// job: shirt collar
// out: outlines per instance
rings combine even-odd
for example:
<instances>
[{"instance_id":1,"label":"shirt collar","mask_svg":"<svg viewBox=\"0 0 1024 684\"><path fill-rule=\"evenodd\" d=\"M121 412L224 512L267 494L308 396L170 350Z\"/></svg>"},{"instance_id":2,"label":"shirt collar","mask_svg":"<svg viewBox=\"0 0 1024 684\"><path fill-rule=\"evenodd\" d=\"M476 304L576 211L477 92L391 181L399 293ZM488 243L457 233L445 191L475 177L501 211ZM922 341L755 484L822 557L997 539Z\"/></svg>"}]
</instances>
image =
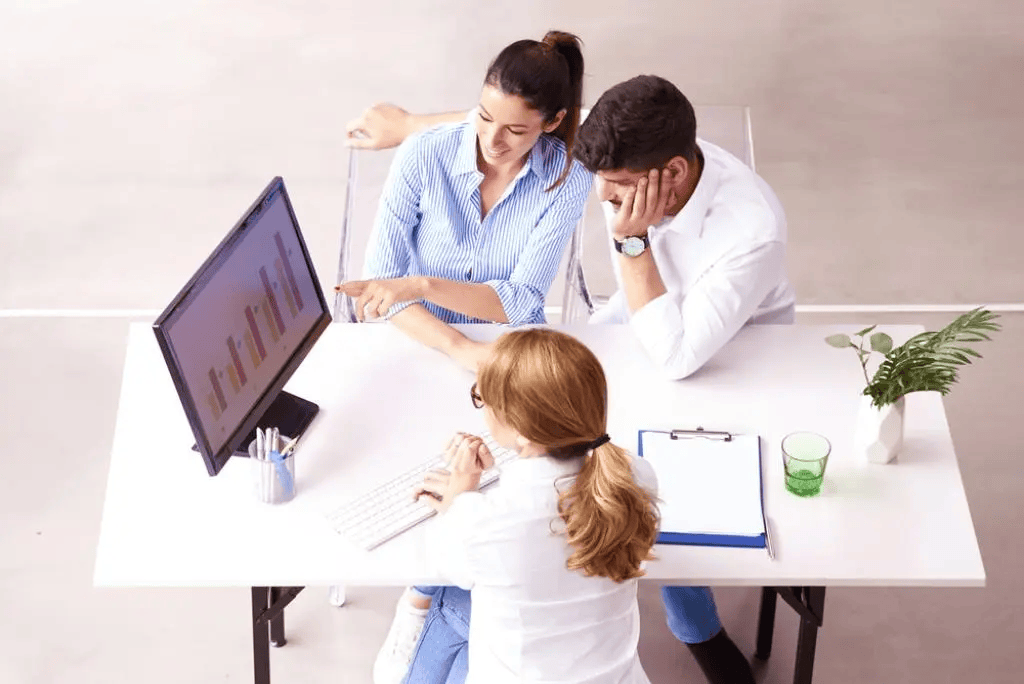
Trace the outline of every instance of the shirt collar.
<instances>
[{"instance_id":1,"label":"shirt collar","mask_svg":"<svg viewBox=\"0 0 1024 684\"><path fill-rule=\"evenodd\" d=\"M563 460L558 460L545 456L538 456L529 458L516 458L502 466L501 482L503 487L512 486L529 486L539 483L549 485L559 477L576 475L582 467L584 456Z\"/></svg>"},{"instance_id":2,"label":"shirt collar","mask_svg":"<svg viewBox=\"0 0 1024 684\"><path fill-rule=\"evenodd\" d=\"M720 177L717 165L711 162L708 157L701 149L702 141L698 139L698 150L703 159L703 166L701 175L692 195L680 211L673 217L668 217L661 225L666 229L681 233L696 233L698 237L702 237L704 220L716 191L720 182Z\"/></svg>"},{"instance_id":3,"label":"shirt collar","mask_svg":"<svg viewBox=\"0 0 1024 684\"><path fill-rule=\"evenodd\" d=\"M473 174L478 174L482 175L477 166L477 137L475 129L470 120L463 123L459 151L453 166L454 175ZM513 180L517 180L529 172L534 173L540 180L546 184L553 181L558 176L552 176L552 172L546 168L543 148L547 146L542 135L535 144L526 158L524 166ZM562 171L559 167L558 172Z\"/></svg>"}]
</instances>

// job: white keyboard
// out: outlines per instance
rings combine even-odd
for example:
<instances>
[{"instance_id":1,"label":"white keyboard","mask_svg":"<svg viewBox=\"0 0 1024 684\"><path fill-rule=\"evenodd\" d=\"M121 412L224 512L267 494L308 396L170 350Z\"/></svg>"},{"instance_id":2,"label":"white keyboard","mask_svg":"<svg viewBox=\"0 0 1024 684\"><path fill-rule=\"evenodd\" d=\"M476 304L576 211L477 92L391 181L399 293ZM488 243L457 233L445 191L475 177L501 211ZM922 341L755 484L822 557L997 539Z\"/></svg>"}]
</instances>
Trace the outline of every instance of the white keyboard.
<instances>
[{"instance_id":1,"label":"white keyboard","mask_svg":"<svg viewBox=\"0 0 1024 684\"><path fill-rule=\"evenodd\" d=\"M335 530L366 550L371 550L435 515L435 511L427 504L413 498L412 493L417 485L422 484L425 474L431 469L443 469L445 465L443 455L437 455L328 514L328 520ZM479 485L481 489L493 483L499 478L501 466L517 456L515 452L498 445L488 432L480 435L495 460L495 465L482 473Z\"/></svg>"}]
</instances>

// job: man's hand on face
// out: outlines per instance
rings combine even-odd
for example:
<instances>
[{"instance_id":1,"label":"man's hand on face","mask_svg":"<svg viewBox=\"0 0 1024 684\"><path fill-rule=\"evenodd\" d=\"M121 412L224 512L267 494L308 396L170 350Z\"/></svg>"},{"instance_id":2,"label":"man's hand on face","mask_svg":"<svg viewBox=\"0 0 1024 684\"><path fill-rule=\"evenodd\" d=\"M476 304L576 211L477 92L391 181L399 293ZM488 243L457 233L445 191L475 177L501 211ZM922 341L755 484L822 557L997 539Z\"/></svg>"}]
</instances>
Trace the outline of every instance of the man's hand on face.
<instances>
[{"instance_id":1,"label":"man's hand on face","mask_svg":"<svg viewBox=\"0 0 1024 684\"><path fill-rule=\"evenodd\" d=\"M647 234L650 227L657 224L664 218L667 207L673 205L677 200L675 192L671 185L669 169L651 169L647 175L639 179L636 186L630 189L626 194L614 217L612 231L615 238L621 240L630 236L642 236Z\"/></svg>"}]
</instances>

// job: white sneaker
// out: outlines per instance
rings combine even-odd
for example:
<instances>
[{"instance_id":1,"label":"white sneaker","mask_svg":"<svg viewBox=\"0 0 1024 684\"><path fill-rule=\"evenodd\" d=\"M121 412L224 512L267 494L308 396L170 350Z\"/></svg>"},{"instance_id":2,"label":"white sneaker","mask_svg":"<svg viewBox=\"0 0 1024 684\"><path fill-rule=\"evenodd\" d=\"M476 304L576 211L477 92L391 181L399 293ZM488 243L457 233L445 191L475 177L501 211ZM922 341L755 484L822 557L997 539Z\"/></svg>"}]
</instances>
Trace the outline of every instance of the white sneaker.
<instances>
[{"instance_id":1,"label":"white sneaker","mask_svg":"<svg viewBox=\"0 0 1024 684\"><path fill-rule=\"evenodd\" d=\"M399 600L395 612L395 616L388 633L374 663L373 670L373 684L401 684L407 673L429 609L419 609L410 605L407 590Z\"/></svg>"}]
</instances>

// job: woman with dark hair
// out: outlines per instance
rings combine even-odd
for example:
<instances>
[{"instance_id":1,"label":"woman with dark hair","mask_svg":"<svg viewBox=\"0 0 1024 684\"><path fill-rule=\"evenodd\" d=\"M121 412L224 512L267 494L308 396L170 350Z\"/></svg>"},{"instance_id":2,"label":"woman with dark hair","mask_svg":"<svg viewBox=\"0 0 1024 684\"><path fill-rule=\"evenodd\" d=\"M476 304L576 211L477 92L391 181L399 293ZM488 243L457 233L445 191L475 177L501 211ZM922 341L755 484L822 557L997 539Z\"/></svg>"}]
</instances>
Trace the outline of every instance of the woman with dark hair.
<instances>
[{"instance_id":1,"label":"woman with dark hair","mask_svg":"<svg viewBox=\"0 0 1024 684\"><path fill-rule=\"evenodd\" d=\"M473 614L468 633L439 606L432 606L405 683L496 684L530 682L650 684L637 655L639 632L637 582L652 551L659 525L655 477L650 465L611 442L607 434L608 386L600 362L584 344L569 335L549 329L535 328L510 332L497 339L469 393L497 444L517 451L517 457L504 465L500 484L483 493L476 491L482 469L493 464L494 459L480 438L459 433L448 448L448 472L429 474L420 490L441 516L428 533L427 549L440 573L472 591ZM436 601L445 604L454 588L445 588Z\"/></svg>"},{"instance_id":2,"label":"woman with dark hair","mask_svg":"<svg viewBox=\"0 0 1024 684\"><path fill-rule=\"evenodd\" d=\"M363 280L341 283L334 289L354 298L358 319L385 317L411 337L446 354L475 372L490 345L470 340L450 325L454 323L497 322L518 325L544 322L544 300L568 242L583 213L593 178L571 154L579 124L584 61L577 36L552 30L541 40L518 40L502 50L487 69L478 107L464 121L437 126L408 137L398 150L383 191L366 255ZM403 680L433 595L442 587L409 587L397 606L394 622L374 664L374 684L396 683ZM445 596L445 611L469 621L469 593L454 588Z\"/></svg>"},{"instance_id":3,"label":"woman with dark hair","mask_svg":"<svg viewBox=\"0 0 1024 684\"><path fill-rule=\"evenodd\" d=\"M465 122L438 126L409 137L399 148L384 188L366 256L364 280L341 283L335 289L354 298L358 319L386 317L410 336L445 353L474 371L486 347L471 341L447 324L482 322L517 324L544 322L544 300L571 234L582 215L593 177L572 156L582 95L583 59L577 36L550 30L541 41L521 39L504 48L488 67L478 107Z\"/></svg>"}]
</instances>

